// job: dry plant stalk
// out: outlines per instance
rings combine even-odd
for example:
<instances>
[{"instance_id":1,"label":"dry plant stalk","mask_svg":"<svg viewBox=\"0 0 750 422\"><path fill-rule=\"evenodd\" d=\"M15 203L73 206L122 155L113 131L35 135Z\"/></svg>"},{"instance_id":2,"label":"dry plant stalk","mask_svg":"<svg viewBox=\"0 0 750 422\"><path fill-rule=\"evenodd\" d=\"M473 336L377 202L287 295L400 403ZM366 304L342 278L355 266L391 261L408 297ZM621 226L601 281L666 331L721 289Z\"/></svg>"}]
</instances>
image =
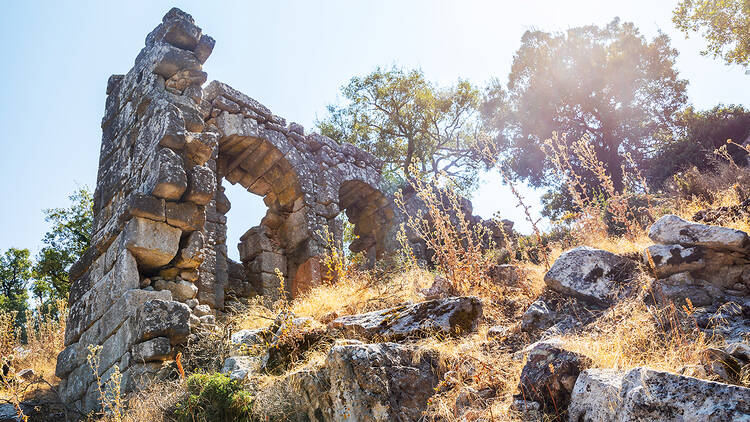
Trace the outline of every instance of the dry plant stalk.
<instances>
[{"instance_id":1,"label":"dry plant stalk","mask_svg":"<svg viewBox=\"0 0 750 422\"><path fill-rule=\"evenodd\" d=\"M113 371L108 380L103 384L99 374L100 358L100 353L103 346L97 346L89 345L87 359L88 364L94 375L96 384L100 398L102 409L104 413L109 415L110 420L114 422L122 422L125 411L125 407L121 390L121 384L122 376L117 365L113 365Z\"/></svg>"},{"instance_id":2,"label":"dry plant stalk","mask_svg":"<svg viewBox=\"0 0 750 422\"><path fill-rule=\"evenodd\" d=\"M456 291L462 293L474 293L474 289L482 289L488 280L487 270L492 263L492 257L484 251L494 248L489 231L486 227L478 224L471 225L462 209L458 194L449 187L439 188L440 178L427 183L419 178L412 178L409 182L418 197L423 203L427 211L427 215L409 215L400 191L396 195L396 204L406 216L407 224L434 254L433 260L438 270L449 280Z\"/></svg>"}]
</instances>

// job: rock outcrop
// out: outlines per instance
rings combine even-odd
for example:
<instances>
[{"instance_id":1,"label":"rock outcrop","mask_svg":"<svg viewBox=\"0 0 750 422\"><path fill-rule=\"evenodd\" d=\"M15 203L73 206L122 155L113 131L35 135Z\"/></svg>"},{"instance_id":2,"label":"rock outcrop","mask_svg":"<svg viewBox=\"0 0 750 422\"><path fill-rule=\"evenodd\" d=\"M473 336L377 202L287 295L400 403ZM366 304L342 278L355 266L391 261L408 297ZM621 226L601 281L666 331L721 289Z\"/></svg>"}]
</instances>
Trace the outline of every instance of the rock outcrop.
<instances>
[{"instance_id":1,"label":"rock outcrop","mask_svg":"<svg viewBox=\"0 0 750 422\"><path fill-rule=\"evenodd\" d=\"M625 295L632 290L633 286L630 282L635 274L636 267L635 262L607 251L582 246L564 252L554 263L543 279L548 287L557 292L597 304L609 305Z\"/></svg>"},{"instance_id":2,"label":"rock outcrop","mask_svg":"<svg viewBox=\"0 0 750 422\"><path fill-rule=\"evenodd\" d=\"M374 339L392 341L432 334L452 335L471 332L475 330L482 315L482 303L477 297L450 297L445 299L439 299L407 305L356 315L341 317L333 321L329 326L333 329L341 331L343 335L352 338Z\"/></svg>"},{"instance_id":3,"label":"rock outcrop","mask_svg":"<svg viewBox=\"0 0 750 422\"><path fill-rule=\"evenodd\" d=\"M637 368L626 372L601 369L589 369L582 372L575 383L569 408L569 420L579 422L614 421L612 422L640 421L709 422L750 420L750 389L742 387L724 384L643 368Z\"/></svg>"},{"instance_id":4,"label":"rock outcrop","mask_svg":"<svg viewBox=\"0 0 750 422\"><path fill-rule=\"evenodd\" d=\"M648 235L657 244L644 249L644 261L652 270L657 279L654 285L655 294L659 300L673 301L682 306L688 299L692 306L700 306L719 305L733 301L745 307L750 303L750 239L747 234L741 231L724 227L689 222L673 215L666 215L653 224Z\"/></svg>"}]
</instances>

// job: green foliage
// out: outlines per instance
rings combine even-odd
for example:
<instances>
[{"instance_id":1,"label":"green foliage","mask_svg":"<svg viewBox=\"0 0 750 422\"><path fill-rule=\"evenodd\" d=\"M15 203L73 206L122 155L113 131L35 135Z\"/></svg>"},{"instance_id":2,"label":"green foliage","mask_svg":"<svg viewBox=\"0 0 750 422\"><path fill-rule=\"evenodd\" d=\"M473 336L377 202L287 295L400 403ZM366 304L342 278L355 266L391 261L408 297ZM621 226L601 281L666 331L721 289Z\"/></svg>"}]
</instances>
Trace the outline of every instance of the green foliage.
<instances>
[{"instance_id":1,"label":"green foliage","mask_svg":"<svg viewBox=\"0 0 750 422\"><path fill-rule=\"evenodd\" d=\"M674 11L673 16L673 21L677 28L687 35L691 32L700 32L709 44L700 54L723 58L727 64L737 64L747 67L750 63L750 1L746 0L682 0Z\"/></svg>"},{"instance_id":2,"label":"green foliage","mask_svg":"<svg viewBox=\"0 0 750 422\"><path fill-rule=\"evenodd\" d=\"M504 164L516 177L527 180L531 185L559 188L559 181L554 172L552 163L542 150L543 142L555 132L567 134L567 139L574 140L588 136L598 158L612 177L615 189L620 192L623 187L621 166L627 163L623 154L630 153L637 164L642 163L659 139L661 133L670 131L674 125L673 116L686 102L686 81L679 79L674 66L677 51L671 48L668 36L660 34L649 42L632 23L622 23L616 19L604 27L588 26L572 28L562 33L549 33L541 31L527 31L522 38L522 44L516 53L506 89L495 81L488 90L481 112L486 125L496 131L496 142ZM596 177L573 158L572 167L583 177L594 183Z\"/></svg>"},{"instance_id":3,"label":"green foliage","mask_svg":"<svg viewBox=\"0 0 750 422\"><path fill-rule=\"evenodd\" d=\"M725 144L728 152L737 163L746 163L747 152L731 144L727 145L728 138L740 144L750 135L750 111L739 105L733 105L725 106L720 104L712 109L704 111L696 111L692 106L677 114L676 119L677 129L657 149L654 158L650 160L648 178L651 185L659 187L674 175L689 168L694 167L701 171L713 168L715 163L715 158L713 151Z\"/></svg>"},{"instance_id":4,"label":"green foliage","mask_svg":"<svg viewBox=\"0 0 750 422\"><path fill-rule=\"evenodd\" d=\"M243 390L240 383L231 380L228 376L218 373L212 374L192 374L187 379L187 386L188 396L186 401L178 405L176 412L179 421L190 422L231 421L251 421L253 398L249 391Z\"/></svg>"},{"instance_id":5,"label":"green foliage","mask_svg":"<svg viewBox=\"0 0 750 422\"><path fill-rule=\"evenodd\" d=\"M442 170L458 181L463 189L469 190L477 184L477 171L481 166L481 155L479 151L484 138L480 129L477 112L480 101L480 91L467 81L459 80L455 86L440 89L426 80L423 73L418 70L405 71L400 69L383 70L379 68L365 77L353 77L341 91L348 102L344 107L328 106L328 117L316 123L321 133L341 143L348 142L358 146L383 160L386 172L397 172L404 176L432 177ZM412 169L420 174L411 174Z\"/></svg>"},{"instance_id":6,"label":"green foliage","mask_svg":"<svg viewBox=\"0 0 750 422\"><path fill-rule=\"evenodd\" d=\"M90 244L93 220L93 203L92 194L86 187L82 187L70 196L71 205L66 208L57 208L44 210L46 221L50 223L52 227L45 235L43 241L45 245L39 253L33 269L35 280L32 290L41 302L50 302L56 299L66 299L69 290L68 273L70 266L83 254Z\"/></svg>"},{"instance_id":7,"label":"green foliage","mask_svg":"<svg viewBox=\"0 0 750 422\"><path fill-rule=\"evenodd\" d=\"M28 249L8 248L0 257L0 311L12 312L16 312L16 327L22 327L26 319L25 311L28 309L28 295L26 288L30 281L32 276L32 263L30 259L30 253Z\"/></svg>"}]
</instances>

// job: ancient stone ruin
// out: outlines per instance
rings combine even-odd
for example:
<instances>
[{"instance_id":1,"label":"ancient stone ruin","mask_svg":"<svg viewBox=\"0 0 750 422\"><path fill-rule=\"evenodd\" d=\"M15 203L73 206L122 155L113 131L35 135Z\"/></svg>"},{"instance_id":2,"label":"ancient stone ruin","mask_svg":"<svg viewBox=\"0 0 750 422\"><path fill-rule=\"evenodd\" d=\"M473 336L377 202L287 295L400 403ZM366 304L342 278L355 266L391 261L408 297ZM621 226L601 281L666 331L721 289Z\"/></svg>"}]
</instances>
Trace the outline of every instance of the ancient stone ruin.
<instances>
[{"instance_id":1,"label":"ancient stone ruin","mask_svg":"<svg viewBox=\"0 0 750 422\"><path fill-rule=\"evenodd\" d=\"M89 346L102 345L98 372L104 382L117 366L123 375L123 391L134 390L176 353L176 349L196 327L214 324L214 318L239 299L256 295L279 295L282 277L286 294L292 297L319 283L326 273L321 267L329 235L340 244L343 226L337 216L344 211L359 238L350 245L351 251L364 253L370 264L398 246L395 235L400 217L392 197L384 194L380 160L351 144L339 144L317 133L306 134L302 126L279 117L257 101L217 80L203 86L208 76L202 69L216 42L196 25L191 16L175 8L169 11L148 37L130 72L109 78L94 208L94 228L91 247L71 269L70 315L67 323L64 350L59 356L56 373L62 380L60 389L63 400L85 410L95 409L98 399L97 384L86 359ZM244 234L239 245L241 264L227 257L226 214L231 206L223 191L222 180L245 187L250 193L262 196L268 210L261 223Z\"/></svg>"}]
</instances>

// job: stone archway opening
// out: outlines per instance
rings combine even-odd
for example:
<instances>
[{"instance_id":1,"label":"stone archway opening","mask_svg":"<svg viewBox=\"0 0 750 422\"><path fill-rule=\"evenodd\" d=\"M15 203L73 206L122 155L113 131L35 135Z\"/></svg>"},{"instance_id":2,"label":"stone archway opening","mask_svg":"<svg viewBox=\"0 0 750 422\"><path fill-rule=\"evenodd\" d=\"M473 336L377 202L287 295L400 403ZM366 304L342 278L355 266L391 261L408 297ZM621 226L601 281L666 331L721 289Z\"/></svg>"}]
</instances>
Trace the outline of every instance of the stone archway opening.
<instances>
[{"instance_id":1,"label":"stone archway opening","mask_svg":"<svg viewBox=\"0 0 750 422\"><path fill-rule=\"evenodd\" d=\"M350 180L342 183L338 193L339 207L344 212L350 223L354 224L354 233L357 237L349 246L350 251L357 253L362 252L366 258L367 265L371 267L375 265L376 260L382 258L387 250L388 237L394 214L391 203L383 193L365 182L358 180Z\"/></svg>"},{"instance_id":2,"label":"stone archway opening","mask_svg":"<svg viewBox=\"0 0 750 422\"><path fill-rule=\"evenodd\" d=\"M231 184L241 186L250 194L262 197L267 211L258 224L249 227L239 239L238 250L243 273L236 268L229 272L227 297L245 297L257 294L273 297L283 294L292 295L292 283L287 281L293 279L301 262L297 249L308 240L305 204L297 173L278 145L261 135L232 134L218 139L217 176ZM286 281L282 292L280 276ZM243 220L232 224L246 224ZM238 275L244 275L244 279L238 279ZM248 227L254 222L248 221Z\"/></svg>"}]
</instances>

